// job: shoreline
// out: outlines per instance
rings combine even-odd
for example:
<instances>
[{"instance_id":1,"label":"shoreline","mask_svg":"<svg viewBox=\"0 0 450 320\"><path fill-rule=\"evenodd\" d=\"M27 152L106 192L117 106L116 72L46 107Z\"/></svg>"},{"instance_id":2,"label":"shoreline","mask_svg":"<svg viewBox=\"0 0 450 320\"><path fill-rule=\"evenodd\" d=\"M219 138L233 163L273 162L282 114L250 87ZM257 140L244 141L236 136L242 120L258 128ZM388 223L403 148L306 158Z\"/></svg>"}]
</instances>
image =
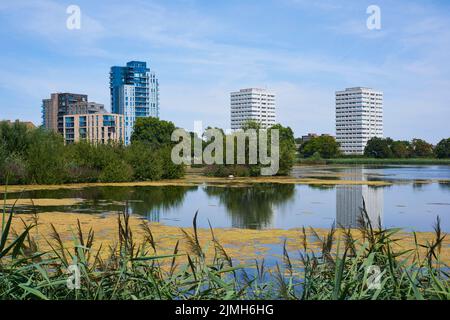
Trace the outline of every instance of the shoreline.
<instances>
[{"instance_id":1,"label":"shoreline","mask_svg":"<svg viewBox=\"0 0 450 320\"><path fill-rule=\"evenodd\" d=\"M232 178L210 177L194 174L187 174L184 178L180 179L151 181L121 182L104 183L100 182L90 183L75 183L55 185L20 185L0 186L0 194L4 194L5 186L7 189L7 193L14 193L24 191L46 190L67 189L77 189L91 187L134 187L157 186L198 186L206 183L216 186L248 186L253 184L264 183L292 184L309 185L358 185L381 186L388 186L393 184L391 182L383 181L345 180L337 180L310 178L297 178L289 176L261 177L236 177Z\"/></svg>"}]
</instances>

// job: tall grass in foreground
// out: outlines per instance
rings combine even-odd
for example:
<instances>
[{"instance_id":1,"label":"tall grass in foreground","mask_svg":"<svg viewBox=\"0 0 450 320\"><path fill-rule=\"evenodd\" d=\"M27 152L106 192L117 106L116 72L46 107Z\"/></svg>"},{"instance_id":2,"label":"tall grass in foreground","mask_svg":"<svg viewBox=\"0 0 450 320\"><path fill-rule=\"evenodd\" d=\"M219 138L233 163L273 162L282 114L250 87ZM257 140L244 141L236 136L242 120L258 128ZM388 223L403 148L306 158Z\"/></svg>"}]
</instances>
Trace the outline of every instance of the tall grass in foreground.
<instances>
[{"instance_id":1,"label":"tall grass in foreground","mask_svg":"<svg viewBox=\"0 0 450 320\"><path fill-rule=\"evenodd\" d=\"M298 271L284 244L283 264L270 269L262 262L256 262L254 272L249 272L248 266L234 266L232 260L216 238L211 227L211 246L207 248L201 247L197 231L197 212L193 220L193 232L182 230L190 253L180 254L178 241L170 255L159 255L150 226L146 223L141 224L146 236L141 244L134 241L127 210L117 216L119 242L115 245L94 250L95 235L92 230L84 233L79 222L73 237L74 247L67 248L54 226L48 243L51 249L43 253L29 231L39 226L38 215L30 225L24 222L24 230L18 235L11 228L14 207L7 213L4 205L0 243L0 299L235 299L450 299L448 267L439 260L439 252L444 238L437 220L434 240L425 244L417 244L414 250L395 252L393 248L399 230L375 228L370 224L366 210L362 208L360 227L361 236L355 239L351 231L346 230L342 239L336 241L336 230L334 226L324 239L314 233L321 246L320 250L309 248L306 230L301 234L303 244L300 255L302 268ZM75 264L80 269L80 289L69 289L67 283L69 266ZM378 266L381 271L381 281L378 289L369 289L370 266ZM425 254L419 255L419 247L425 248ZM213 250L213 258L207 258L209 250Z\"/></svg>"}]
</instances>

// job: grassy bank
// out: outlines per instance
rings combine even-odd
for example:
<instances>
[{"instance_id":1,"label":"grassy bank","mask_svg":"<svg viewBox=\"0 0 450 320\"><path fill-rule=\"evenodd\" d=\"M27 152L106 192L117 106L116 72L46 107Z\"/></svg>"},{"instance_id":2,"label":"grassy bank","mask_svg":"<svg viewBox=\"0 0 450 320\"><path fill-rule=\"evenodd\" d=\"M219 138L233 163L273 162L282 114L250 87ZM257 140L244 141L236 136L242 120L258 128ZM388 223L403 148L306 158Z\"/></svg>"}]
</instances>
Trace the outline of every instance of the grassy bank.
<instances>
[{"instance_id":1,"label":"grassy bank","mask_svg":"<svg viewBox=\"0 0 450 320\"><path fill-rule=\"evenodd\" d=\"M405 165L450 165L450 159L421 158L389 159L364 158L363 158L338 158L334 159L326 159L324 164L371 164L378 165L376 164L384 165L382 164Z\"/></svg>"},{"instance_id":2,"label":"grassy bank","mask_svg":"<svg viewBox=\"0 0 450 320\"><path fill-rule=\"evenodd\" d=\"M55 226L50 223L51 233L46 239L47 247L40 246L33 233L42 227L37 214L30 222L24 220L21 229L12 230L13 212L4 212L2 216L2 231L0 239L0 299L7 299L249 299L302 299L306 300L329 299L450 299L450 285L447 271L449 267L441 261L440 254L445 238L437 221L433 237L421 244L417 239L411 249L397 248L400 230L376 228L369 223L367 212L363 208L357 237L355 231L331 229L327 234L320 234L311 229L309 233L304 229L298 233L299 242L296 248L302 253L297 258L289 255L288 244L285 243L281 263L270 269L260 261L254 266L236 265L212 228L208 234L209 244L205 245L204 235L197 227L195 214L193 221L193 229L181 229L181 235L168 253L161 251L152 228L144 222L138 227L143 237L136 240L137 231L126 210L116 218L117 242L108 245L98 244L96 234L93 229L86 230L80 221L73 226L70 247ZM80 289L67 288L68 270L70 265L76 266L80 273ZM375 269L380 271L380 282L373 288L371 280ZM311 237L317 245L309 246ZM248 271L252 266L255 272Z\"/></svg>"}]
</instances>

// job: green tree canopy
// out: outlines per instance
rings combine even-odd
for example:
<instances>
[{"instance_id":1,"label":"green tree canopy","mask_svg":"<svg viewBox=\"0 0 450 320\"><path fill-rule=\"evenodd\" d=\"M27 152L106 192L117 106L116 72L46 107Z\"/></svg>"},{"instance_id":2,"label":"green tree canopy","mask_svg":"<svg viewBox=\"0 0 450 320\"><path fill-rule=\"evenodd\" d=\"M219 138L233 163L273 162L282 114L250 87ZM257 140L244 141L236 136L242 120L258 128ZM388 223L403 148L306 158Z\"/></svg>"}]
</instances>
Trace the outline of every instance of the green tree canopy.
<instances>
[{"instance_id":1,"label":"green tree canopy","mask_svg":"<svg viewBox=\"0 0 450 320\"><path fill-rule=\"evenodd\" d=\"M307 158L312 156L317 153L323 158L331 158L336 157L340 155L339 144L334 137L326 135L320 135L322 136L315 137L308 141L302 144L299 149L299 152L302 156Z\"/></svg>"},{"instance_id":2,"label":"green tree canopy","mask_svg":"<svg viewBox=\"0 0 450 320\"><path fill-rule=\"evenodd\" d=\"M442 139L436 146L434 151L437 158L450 158L450 138L446 138L448 139Z\"/></svg>"},{"instance_id":3,"label":"green tree canopy","mask_svg":"<svg viewBox=\"0 0 450 320\"><path fill-rule=\"evenodd\" d=\"M276 124L269 129L275 129L279 130L280 151L279 168L278 175L288 175L290 172L295 162L296 158L296 150L294 134L290 127L285 127L280 124Z\"/></svg>"},{"instance_id":4,"label":"green tree canopy","mask_svg":"<svg viewBox=\"0 0 450 320\"><path fill-rule=\"evenodd\" d=\"M364 151L364 155L368 157L379 158L392 158L393 154L391 149L392 139L388 138L384 139L385 138L373 137L368 141Z\"/></svg>"},{"instance_id":5,"label":"green tree canopy","mask_svg":"<svg viewBox=\"0 0 450 320\"><path fill-rule=\"evenodd\" d=\"M431 157L434 155L433 150L433 145L421 139L414 139L413 138L412 143L413 156L418 157Z\"/></svg>"},{"instance_id":6,"label":"green tree canopy","mask_svg":"<svg viewBox=\"0 0 450 320\"><path fill-rule=\"evenodd\" d=\"M145 118L137 118L135 124L131 140L132 143L138 141L143 142L150 145L152 148L156 149L170 145L175 144L171 140L171 136L173 132L176 128L172 122L163 120L153 117L147 117Z\"/></svg>"},{"instance_id":7,"label":"green tree canopy","mask_svg":"<svg viewBox=\"0 0 450 320\"><path fill-rule=\"evenodd\" d=\"M392 154L394 158L407 158L411 156L412 152L411 147L411 143L408 141L393 141L390 147L391 147Z\"/></svg>"}]
</instances>

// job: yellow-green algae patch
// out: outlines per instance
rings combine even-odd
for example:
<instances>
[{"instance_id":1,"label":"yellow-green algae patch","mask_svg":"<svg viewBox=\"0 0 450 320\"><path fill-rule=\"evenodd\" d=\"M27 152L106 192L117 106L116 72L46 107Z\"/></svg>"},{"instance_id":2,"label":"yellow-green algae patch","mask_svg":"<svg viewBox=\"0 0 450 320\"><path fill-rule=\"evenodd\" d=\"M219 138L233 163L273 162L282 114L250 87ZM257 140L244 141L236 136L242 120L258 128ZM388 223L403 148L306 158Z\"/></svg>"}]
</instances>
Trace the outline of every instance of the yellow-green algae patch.
<instances>
[{"instance_id":1,"label":"yellow-green algae patch","mask_svg":"<svg viewBox=\"0 0 450 320\"><path fill-rule=\"evenodd\" d=\"M31 234L40 246L41 250L51 250L46 240L51 239L51 223L55 226L65 244L69 248L74 246L73 238L76 233L76 225L78 219L85 233L91 228L95 233L94 250L100 247L106 248L118 242L118 232L117 215L113 214L103 215L95 215L51 212L38 214L38 226L32 230ZM230 257L241 263L253 263L255 259L261 260L270 249L268 245L277 245L282 246L285 240L289 251L296 252L302 248L303 240L301 229L295 229L285 230L281 229L259 230L228 228L218 228L213 230L215 237L226 250ZM159 254L171 254L178 240L180 241L179 250L181 254L189 252L189 247L180 227L167 226L157 223L152 223L137 217L131 216L130 223L133 233L133 239L138 243L144 241L145 233L140 224L145 223L149 225L153 234ZM410 233L399 233L396 238L400 238L393 250L401 251L415 248L414 236ZM213 244L210 230L200 228L198 232L201 246L206 249L206 254L211 258L213 254ZM18 232L23 229L22 219L26 222L34 221L34 216L30 214L14 215L13 228ZM446 237L441 250L441 260L447 264L450 260L450 241ZM430 232L418 232L417 239L420 244L424 244L434 238L434 234ZM307 237L311 249L319 249L319 244L315 239L311 230L306 229ZM323 237L330 231L326 229L314 229L319 236ZM352 232L356 239L360 238L359 231L353 230ZM338 230L335 238L342 238L342 233ZM193 233L192 228L185 228L189 233ZM420 251L423 255L426 250L421 247Z\"/></svg>"},{"instance_id":2,"label":"yellow-green algae patch","mask_svg":"<svg viewBox=\"0 0 450 320\"><path fill-rule=\"evenodd\" d=\"M9 206L11 205L22 206L32 206L30 205L39 206L68 206L75 205L80 203L84 200L82 199L73 198L51 199L42 198L36 199L24 199L18 198L20 199L6 199L6 203L5 201L1 201L2 205L4 203Z\"/></svg>"},{"instance_id":3,"label":"yellow-green algae patch","mask_svg":"<svg viewBox=\"0 0 450 320\"><path fill-rule=\"evenodd\" d=\"M184 178L180 179L153 181L128 182L114 183L84 183L53 185L19 185L7 186L7 192L14 192L40 190L73 189L79 189L87 187L122 187L167 186L194 186L206 183L218 186L247 186L252 184L261 183L295 184L318 185L361 185L382 186L391 185L391 182L380 181L346 180L316 179L318 178L297 178L288 176L246 177L225 178L219 177L209 177L201 175L189 174ZM5 186L0 186L0 192L5 191Z\"/></svg>"}]
</instances>

